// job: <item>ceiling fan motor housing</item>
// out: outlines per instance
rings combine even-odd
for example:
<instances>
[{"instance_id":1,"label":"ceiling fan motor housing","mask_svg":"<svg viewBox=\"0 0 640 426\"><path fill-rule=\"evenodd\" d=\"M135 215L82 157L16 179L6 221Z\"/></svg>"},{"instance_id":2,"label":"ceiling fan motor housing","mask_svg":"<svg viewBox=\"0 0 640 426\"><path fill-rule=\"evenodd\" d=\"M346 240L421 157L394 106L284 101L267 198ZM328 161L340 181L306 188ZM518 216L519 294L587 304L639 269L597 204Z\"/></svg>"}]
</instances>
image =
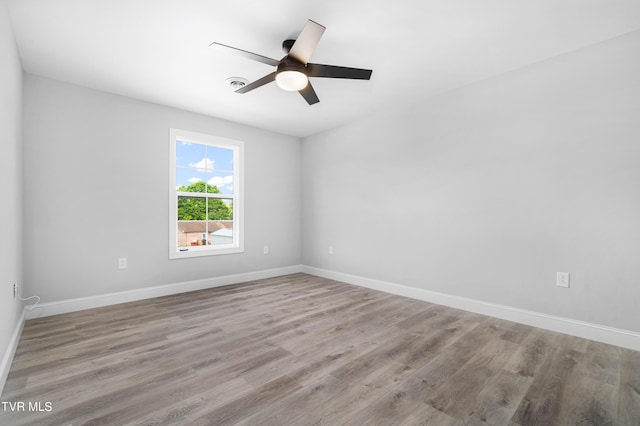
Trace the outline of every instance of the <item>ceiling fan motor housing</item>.
<instances>
[{"instance_id":1,"label":"ceiling fan motor housing","mask_svg":"<svg viewBox=\"0 0 640 426\"><path fill-rule=\"evenodd\" d=\"M276 73L287 71L295 71L304 73L306 76L307 72L306 66L302 63L294 59L287 57L278 64Z\"/></svg>"}]
</instances>

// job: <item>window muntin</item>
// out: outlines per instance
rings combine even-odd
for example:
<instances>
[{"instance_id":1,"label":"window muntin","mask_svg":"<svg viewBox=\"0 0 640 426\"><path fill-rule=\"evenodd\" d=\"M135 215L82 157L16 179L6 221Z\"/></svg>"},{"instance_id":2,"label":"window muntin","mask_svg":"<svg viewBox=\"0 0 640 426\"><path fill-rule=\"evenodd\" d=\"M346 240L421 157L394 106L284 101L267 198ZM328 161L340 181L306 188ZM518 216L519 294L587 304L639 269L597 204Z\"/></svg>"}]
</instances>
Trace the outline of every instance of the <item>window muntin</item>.
<instances>
[{"instance_id":1,"label":"window muntin","mask_svg":"<svg viewBox=\"0 0 640 426\"><path fill-rule=\"evenodd\" d=\"M170 170L170 243L169 258L178 258L243 252L242 220L242 176L243 142L176 129L171 129L170 134L171 155Z\"/></svg>"}]
</instances>

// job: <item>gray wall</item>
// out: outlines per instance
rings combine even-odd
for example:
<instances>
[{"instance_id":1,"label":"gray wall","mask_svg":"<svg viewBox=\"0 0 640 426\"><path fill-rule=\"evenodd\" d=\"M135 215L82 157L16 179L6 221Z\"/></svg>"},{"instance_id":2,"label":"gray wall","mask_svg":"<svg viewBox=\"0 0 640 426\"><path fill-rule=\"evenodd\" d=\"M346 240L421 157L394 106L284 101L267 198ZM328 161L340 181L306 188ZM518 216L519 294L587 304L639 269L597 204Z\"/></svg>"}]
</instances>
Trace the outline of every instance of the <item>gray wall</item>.
<instances>
[{"instance_id":1,"label":"gray wall","mask_svg":"<svg viewBox=\"0 0 640 426\"><path fill-rule=\"evenodd\" d=\"M17 51L5 0L0 0L0 153L0 182L2 186L2 200L0 210L0 360L4 354L22 311L22 306L18 299L13 298L13 282L21 283L21 246L22 236L21 232L22 146L22 69Z\"/></svg>"},{"instance_id":2,"label":"gray wall","mask_svg":"<svg viewBox=\"0 0 640 426\"><path fill-rule=\"evenodd\" d=\"M299 139L233 123L34 76L26 75L24 85L24 173L24 228L25 260L24 279L30 294L38 294L47 302L301 264L301 143ZM245 140L245 253L220 256L168 260L168 181L169 127ZM128 257L128 269L118 270L118 257ZM262 247L269 244L271 253L264 256Z\"/></svg>"},{"instance_id":3,"label":"gray wall","mask_svg":"<svg viewBox=\"0 0 640 426\"><path fill-rule=\"evenodd\" d=\"M303 140L303 261L306 265L640 332L637 309L640 302L640 76L640 32L636 32L429 99L401 102L356 123ZM571 289L555 288L556 271L571 272ZM335 255L328 255L328 245L334 246Z\"/></svg>"}]
</instances>

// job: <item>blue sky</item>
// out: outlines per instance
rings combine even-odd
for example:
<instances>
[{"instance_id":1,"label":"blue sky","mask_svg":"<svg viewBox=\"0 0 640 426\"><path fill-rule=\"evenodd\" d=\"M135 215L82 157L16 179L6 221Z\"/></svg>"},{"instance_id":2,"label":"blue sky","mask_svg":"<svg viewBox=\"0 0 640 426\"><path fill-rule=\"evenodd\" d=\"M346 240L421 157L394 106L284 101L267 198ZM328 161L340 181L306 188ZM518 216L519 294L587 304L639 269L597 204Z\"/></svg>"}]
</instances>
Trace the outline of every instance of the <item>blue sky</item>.
<instances>
[{"instance_id":1,"label":"blue sky","mask_svg":"<svg viewBox=\"0 0 640 426\"><path fill-rule=\"evenodd\" d=\"M212 185L216 185L222 193L229 194L233 193L233 150L229 149L193 143L178 141L176 145L176 187L189 185L196 182L205 181Z\"/></svg>"}]
</instances>

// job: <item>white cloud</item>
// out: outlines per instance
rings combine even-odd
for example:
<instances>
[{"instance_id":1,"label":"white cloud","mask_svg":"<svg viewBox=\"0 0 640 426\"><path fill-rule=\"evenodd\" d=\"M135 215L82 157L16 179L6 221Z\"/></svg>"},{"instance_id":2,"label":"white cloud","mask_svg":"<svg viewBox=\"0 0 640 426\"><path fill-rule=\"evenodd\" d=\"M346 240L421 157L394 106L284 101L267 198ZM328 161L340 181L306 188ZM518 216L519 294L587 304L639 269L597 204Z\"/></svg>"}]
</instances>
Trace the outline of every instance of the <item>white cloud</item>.
<instances>
[{"instance_id":1,"label":"white cloud","mask_svg":"<svg viewBox=\"0 0 640 426\"><path fill-rule=\"evenodd\" d=\"M192 177L192 178L187 179L187 183L188 182L191 184L203 181L203 179L201 178L196 177Z\"/></svg>"},{"instance_id":2,"label":"white cloud","mask_svg":"<svg viewBox=\"0 0 640 426\"><path fill-rule=\"evenodd\" d=\"M230 175L222 177L223 176L215 176L208 180L208 184L217 186L220 189L233 182L233 176L231 175Z\"/></svg>"},{"instance_id":3,"label":"white cloud","mask_svg":"<svg viewBox=\"0 0 640 426\"><path fill-rule=\"evenodd\" d=\"M210 171L214 170L215 162L216 161L206 158L204 158L198 162L189 164L190 167L194 167L199 169L199 171L203 171L207 170Z\"/></svg>"}]
</instances>

